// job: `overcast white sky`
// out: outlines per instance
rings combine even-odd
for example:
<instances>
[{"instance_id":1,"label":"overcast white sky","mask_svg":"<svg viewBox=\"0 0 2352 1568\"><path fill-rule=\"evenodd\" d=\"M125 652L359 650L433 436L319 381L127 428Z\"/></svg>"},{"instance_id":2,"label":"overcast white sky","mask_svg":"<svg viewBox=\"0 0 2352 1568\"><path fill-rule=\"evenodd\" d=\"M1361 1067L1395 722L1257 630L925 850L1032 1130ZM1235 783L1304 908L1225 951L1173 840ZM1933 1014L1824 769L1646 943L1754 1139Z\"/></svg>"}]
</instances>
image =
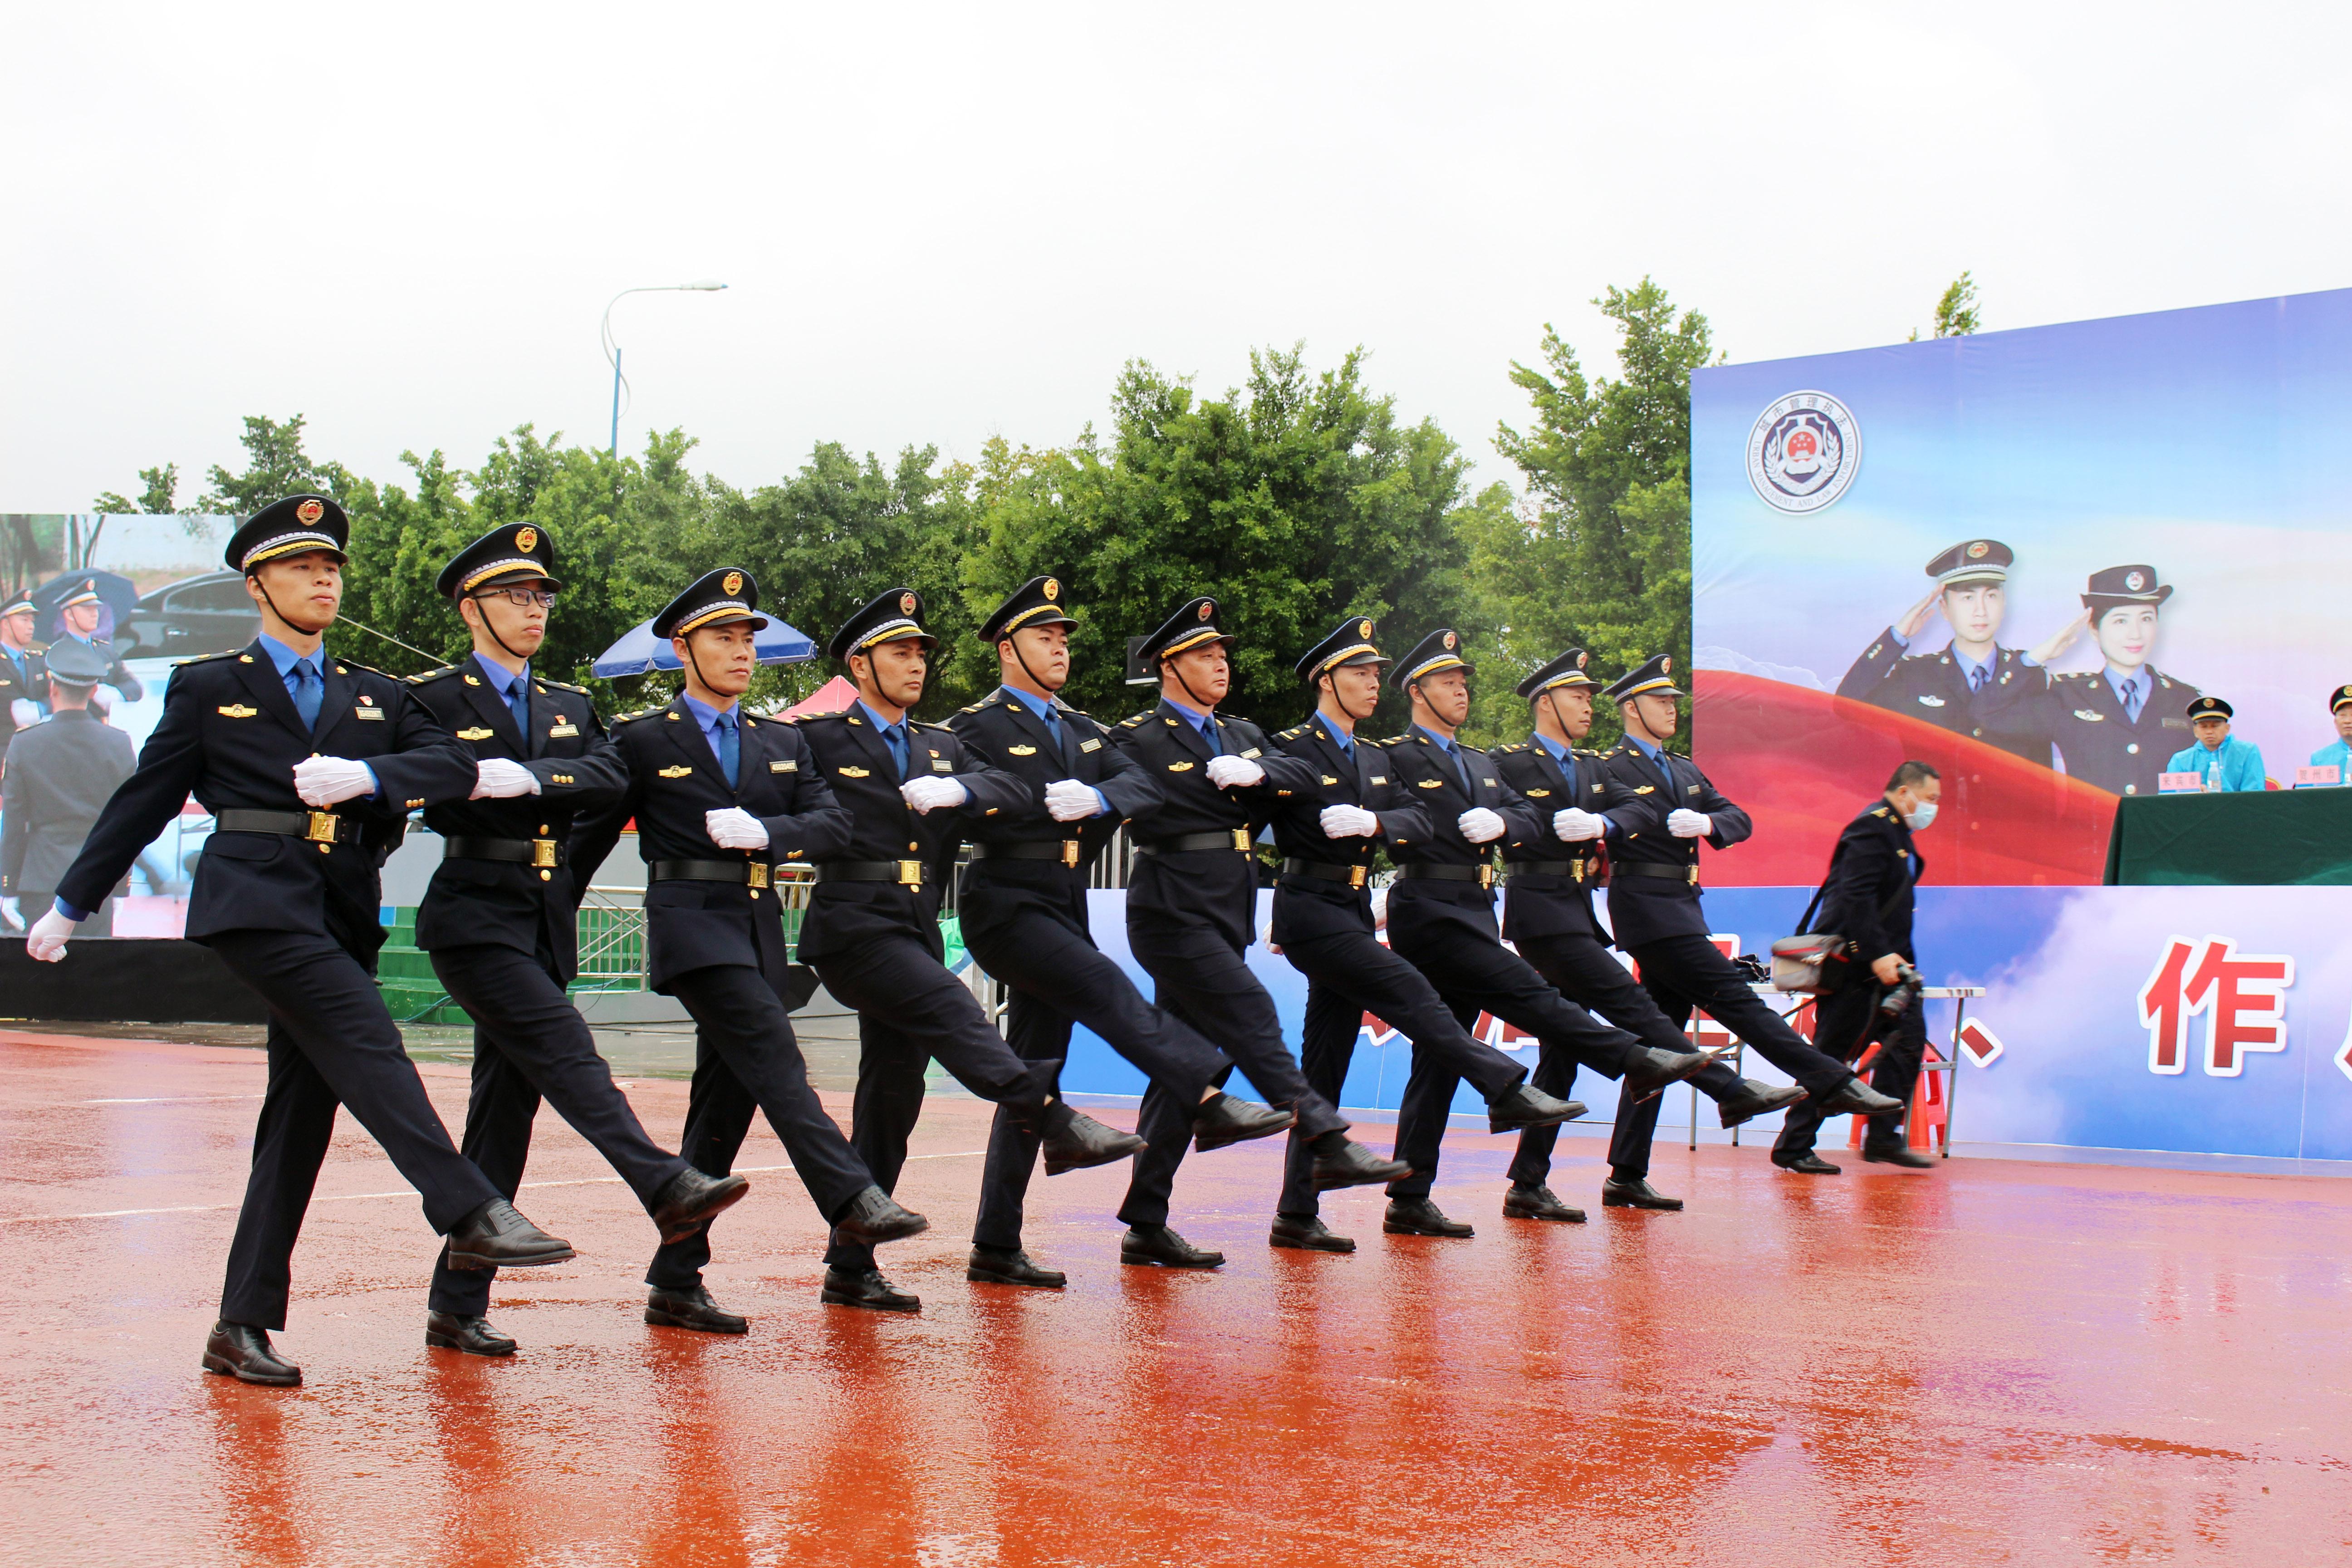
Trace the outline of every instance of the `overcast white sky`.
<instances>
[{"instance_id":1,"label":"overcast white sky","mask_svg":"<svg viewBox=\"0 0 2352 1568\"><path fill-rule=\"evenodd\" d=\"M614 315L635 391L623 445L674 425L700 437L699 465L746 486L785 475L821 437L887 453L914 441L970 458L990 435L1058 445L1101 415L1121 363L1140 355L1217 392L1239 380L1251 345L1304 341L1318 365L1360 342L1408 418L1430 413L1496 477L1492 429L1523 406L1506 375L1551 320L1601 369L1612 339L1587 300L1647 272L1709 317L1730 356L1745 361L1900 341L1961 268L1974 268L1993 328L2352 285L2347 13L2339 7L2010 5L893 6L484 5L27 6L13 10L1 61L0 510L76 510L152 462L177 461L192 497L206 463L234 460L240 415L310 416L311 451L394 479L401 449L440 447L467 466L519 422L602 444L610 387L596 323L616 289L709 277L727 293L634 296Z\"/></svg>"}]
</instances>

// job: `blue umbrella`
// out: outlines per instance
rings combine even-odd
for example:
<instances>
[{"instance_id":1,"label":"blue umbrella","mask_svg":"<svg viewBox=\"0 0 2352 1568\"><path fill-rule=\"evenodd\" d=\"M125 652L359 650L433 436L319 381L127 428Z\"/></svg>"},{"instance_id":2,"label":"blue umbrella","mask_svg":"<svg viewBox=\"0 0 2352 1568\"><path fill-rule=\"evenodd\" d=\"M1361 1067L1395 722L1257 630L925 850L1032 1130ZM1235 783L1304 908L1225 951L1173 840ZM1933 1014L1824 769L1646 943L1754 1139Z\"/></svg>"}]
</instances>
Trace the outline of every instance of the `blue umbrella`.
<instances>
[{"instance_id":1,"label":"blue umbrella","mask_svg":"<svg viewBox=\"0 0 2352 1568\"><path fill-rule=\"evenodd\" d=\"M601 678L641 675L655 670L676 670L681 668L668 639L656 637L649 619L623 635L594 661L592 673ZM767 626L755 634L756 662L766 666L804 661L814 658L815 647L809 637L780 619L769 616Z\"/></svg>"}]
</instances>

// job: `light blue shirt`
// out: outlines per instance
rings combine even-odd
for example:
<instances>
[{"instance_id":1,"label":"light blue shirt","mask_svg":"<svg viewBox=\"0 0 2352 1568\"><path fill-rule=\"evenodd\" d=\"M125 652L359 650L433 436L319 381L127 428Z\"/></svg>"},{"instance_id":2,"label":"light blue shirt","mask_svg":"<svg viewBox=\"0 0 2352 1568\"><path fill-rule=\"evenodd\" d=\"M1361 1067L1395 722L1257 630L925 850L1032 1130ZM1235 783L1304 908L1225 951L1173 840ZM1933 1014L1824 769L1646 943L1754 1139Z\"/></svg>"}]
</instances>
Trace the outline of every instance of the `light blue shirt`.
<instances>
[{"instance_id":1,"label":"light blue shirt","mask_svg":"<svg viewBox=\"0 0 2352 1568\"><path fill-rule=\"evenodd\" d=\"M1166 701L1187 718L1208 743L1213 755L1223 755L1223 747L1212 715L1199 711L1183 703L1163 697Z\"/></svg>"},{"instance_id":2,"label":"light blue shirt","mask_svg":"<svg viewBox=\"0 0 2352 1568\"><path fill-rule=\"evenodd\" d=\"M1341 748L1344 753L1352 758L1355 742L1351 731L1332 722L1327 715L1318 715L1323 731Z\"/></svg>"},{"instance_id":3,"label":"light blue shirt","mask_svg":"<svg viewBox=\"0 0 2352 1568\"><path fill-rule=\"evenodd\" d=\"M2140 711L2144 712L2146 704L2153 695L2155 680L2144 668L2125 676L2110 666L2103 670L2104 677L2128 716L2137 719L2132 709L2132 698L2126 693L2127 686L2137 690Z\"/></svg>"},{"instance_id":4,"label":"light blue shirt","mask_svg":"<svg viewBox=\"0 0 2352 1568\"><path fill-rule=\"evenodd\" d=\"M2340 739L2311 754L2309 765L2318 767L2334 765L2339 769L2339 780L2345 784L2352 784L2352 744Z\"/></svg>"},{"instance_id":5,"label":"light blue shirt","mask_svg":"<svg viewBox=\"0 0 2352 1568\"><path fill-rule=\"evenodd\" d=\"M740 725L740 702L724 710L712 707L689 695L684 695L683 700L690 715L697 723L715 758L722 756L719 747L719 721L722 716L733 715Z\"/></svg>"},{"instance_id":6,"label":"light blue shirt","mask_svg":"<svg viewBox=\"0 0 2352 1568\"><path fill-rule=\"evenodd\" d=\"M1006 685L1000 688L1007 697L1020 703L1046 723L1048 730L1058 737L1063 721L1054 710L1054 700ZM1105 815L1110 809L1106 798L1098 789L1092 791L1097 802L1096 816Z\"/></svg>"},{"instance_id":7,"label":"light blue shirt","mask_svg":"<svg viewBox=\"0 0 2352 1568\"><path fill-rule=\"evenodd\" d=\"M268 633L260 633L258 639L288 690L289 698L295 697L299 684L292 672L296 664L305 657ZM321 683L331 664L331 656L327 655L322 641L316 652L308 657ZM371 766L368 771L372 787L368 797L373 798L381 795L381 784Z\"/></svg>"},{"instance_id":8,"label":"light blue shirt","mask_svg":"<svg viewBox=\"0 0 2352 1568\"><path fill-rule=\"evenodd\" d=\"M2205 778L2207 789L2229 792L2260 792L2266 787L2264 767L2257 746L2234 735L2226 736L2219 748L2210 750L2198 742L2172 756L2166 772L2200 773Z\"/></svg>"},{"instance_id":9,"label":"light blue shirt","mask_svg":"<svg viewBox=\"0 0 2352 1568\"><path fill-rule=\"evenodd\" d=\"M895 764L898 766L902 781L911 776L911 736L906 717L902 714L896 731L899 738L899 748L891 752ZM886 750L889 750L893 726L861 700L856 702L857 709L876 729L885 743Z\"/></svg>"},{"instance_id":10,"label":"light blue shirt","mask_svg":"<svg viewBox=\"0 0 2352 1568\"><path fill-rule=\"evenodd\" d=\"M475 661L492 689L499 691L525 739L527 751L530 732L528 697L530 679L529 662L525 661L520 672L511 673L495 661L477 652L474 656Z\"/></svg>"}]
</instances>

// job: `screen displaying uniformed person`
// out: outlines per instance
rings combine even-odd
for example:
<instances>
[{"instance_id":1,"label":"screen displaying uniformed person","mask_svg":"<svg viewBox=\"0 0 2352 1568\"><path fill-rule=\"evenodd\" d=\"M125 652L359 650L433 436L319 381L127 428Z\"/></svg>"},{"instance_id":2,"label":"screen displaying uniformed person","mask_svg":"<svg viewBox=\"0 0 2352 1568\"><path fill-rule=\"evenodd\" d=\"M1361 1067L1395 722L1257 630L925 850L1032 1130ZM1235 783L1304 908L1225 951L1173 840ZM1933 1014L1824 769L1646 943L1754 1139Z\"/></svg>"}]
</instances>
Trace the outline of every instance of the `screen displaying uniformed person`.
<instances>
[{"instance_id":1,"label":"screen displaying uniformed person","mask_svg":"<svg viewBox=\"0 0 2352 1568\"><path fill-rule=\"evenodd\" d=\"M1220 629L1216 600L1202 595L1187 601L1144 639L1139 658L1160 676L1160 701L1113 728L1112 739L1159 786L1160 800L1136 815L1129 829L1138 855L1127 897L1128 942L1137 961L1154 979L1156 1001L1221 1047L1270 1105L1246 1105L1228 1094L1219 1099L1240 1110L1231 1127L1204 1128L1194 1107L1154 1086L1147 1090L1137 1127L1151 1146L1138 1157L1118 1217L1129 1226L1121 1260L1140 1266L1209 1268L1223 1265L1223 1253L1193 1247L1168 1225L1171 1189L1189 1139L1202 1152L1296 1127L1313 1152L1318 1180L1333 1187L1391 1180L1407 1173L1346 1139L1347 1124L1329 1100L1311 1087L1285 1040L1274 1000L1246 964L1246 952L1257 936L1255 834L1284 791L1314 788L1315 767L1273 749L1255 723L1217 711L1231 692L1230 635Z\"/></svg>"},{"instance_id":2,"label":"screen displaying uniformed person","mask_svg":"<svg viewBox=\"0 0 2352 1568\"><path fill-rule=\"evenodd\" d=\"M1560 994L1663 1052L1686 1051L1685 1037L1611 952L1612 942L1592 907L1592 895L1605 881L1604 820L1597 815L1609 788L1600 753L1579 746L1592 728L1595 680L1585 650L1570 648L1525 678L1515 689L1529 702L1535 731L1525 743L1496 748L1491 754L1505 783L1525 798L1559 844L1531 845L1508 856L1503 935ZM1680 1207L1681 1200L1658 1194L1646 1183L1658 1107L1622 1093L1610 1146L1604 1202L1617 1206ZM1540 1220L1581 1219L1581 1212L1561 1203L1547 1185L1557 1129L1537 1128L1522 1133L1504 1201L1504 1216ZM1723 1126L1729 1127L1804 1099L1803 1089L1748 1080L1711 1058L1690 1080L1717 1103ZM1570 1053L1546 1052L1532 1080L1548 1092L1565 1098L1573 1090L1577 1061Z\"/></svg>"},{"instance_id":3,"label":"screen displaying uniformed person","mask_svg":"<svg viewBox=\"0 0 2352 1568\"><path fill-rule=\"evenodd\" d=\"M2196 773L2202 776L2206 790L2217 792L2262 792L2268 786L2263 763L2258 746L2230 732L2233 710L2230 704L2217 697L2200 696L2189 703L2186 712L2195 742L2173 755L2164 770L2171 773Z\"/></svg>"},{"instance_id":4,"label":"screen displaying uniformed person","mask_svg":"<svg viewBox=\"0 0 2352 1568\"><path fill-rule=\"evenodd\" d=\"M2309 765L2315 767L2334 766L2338 768L2338 784L2352 784L2352 682L2333 689L2328 698L2330 714L2336 732L2336 740L2311 753Z\"/></svg>"},{"instance_id":5,"label":"screen displaying uniformed person","mask_svg":"<svg viewBox=\"0 0 2352 1568\"><path fill-rule=\"evenodd\" d=\"M1924 1059L1927 1037L1923 1008L1914 989L1891 1014L1882 1004L1916 977L1913 934L1915 889L1926 866L1912 837L1936 820L1941 776L1925 762L1906 761L1895 768L1882 799L1867 806L1843 830L1818 900L1819 919L1801 921L1801 929L1837 932L1849 942L1842 984L1815 1002L1815 1043L1843 1062L1853 1062L1874 1043L1880 1047L1872 1073L1874 1087L1896 1104L1895 1110L1870 1115L1862 1147L1864 1161L1924 1169L1935 1163L1907 1146L1903 1123ZM1814 1153L1815 1139L1829 1110L1810 1101L1789 1110L1770 1158L1780 1168L1801 1173L1836 1174L1840 1169Z\"/></svg>"},{"instance_id":6,"label":"screen displaying uniformed person","mask_svg":"<svg viewBox=\"0 0 2352 1568\"><path fill-rule=\"evenodd\" d=\"M2046 766L2051 759L2048 736L1989 734L1976 718L1977 695L2021 665L2023 654L1997 642L2006 611L2006 583L2014 557L2010 548L1998 541L1977 538L1951 546L1927 563L1935 588L1878 637L1842 679L1836 694L1925 721L1946 730L1980 740ZM1951 629L1948 646L1932 652L1909 652L1938 614Z\"/></svg>"},{"instance_id":7,"label":"screen displaying uniformed person","mask_svg":"<svg viewBox=\"0 0 2352 1568\"><path fill-rule=\"evenodd\" d=\"M74 640L98 651L106 662L107 672L101 683L118 689L125 700L135 702L143 697L143 687L107 640L98 636L108 611L94 581L87 581L59 602L59 619L64 636L60 640Z\"/></svg>"},{"instance_id":8,"label":"screen displaying uniformed person","mask_svg":"<svg viewBox=\"0 0 2352 1568\"><path fill-rule=\"evenodd\" d=\"M0 892L10 924L22 930L25 911L45 910L109 799L135 769L134 751L128 736L107 724L89 706L91 695L107 672L107 659L92 647L68 639L50 649L45 662L50 718L17 736L9 768L0 774ZM112 889L80 929L80 935L110 937L116 904Z\"/></svg>"},{"instance_id":9,"label":"screen displaying uniformed person","mask_svg":"<svg viewBox=\"0 0 2352 1568\"><path fill-rule=\"evenodd\" d=\"M572 1258L570 1245L534 1227L454 1145L427 1097L373 977L383 940L378 854L406 811L468 795L478 776L472 760L401 680L323 651L342 595L348 519L331 498L304 494L264 507L234 532L226 552L259 611L262 631L248 647L178 665L134 774L112 796L27 942L33 958L60 961L75 924L98 906L192 795L215 819L195 872L184 928L268 1004L268 1085L256 1131L252 1170L231 1248L220 1315L202 1357L206 1370L274 1386L299 1384L299 1368L276 1352L268 1333L284 1327L292 1254L340 1105L346 1105L416 1191L452 1264L475 1268L546 1265Z\"/></svg>"},{"instance_id":10,"label":"screen displaying uniformed person","mask_svg":"<svg viewBox=\"0 0 2352 1568\"><path fill-rule=\"evenodd\" d=\"M1702 900L1698 845L1727 849L1753 833L1749 816L1718 791L1691 760L1665 750L1679 727L1679 690L1671 680L1671 658L1661 654L1622 677L1603 691L1617 706L1624 739L1600 759L1607 784L1601 813L1610 853L1609 910L1614 939L1638 963L1643 984L1669 1021L1681 1028L1698 1007L1806 1090L1810 1100L1827 1114L1900 1112L1901 1104L1860 1083L1850 1068L1808 1044L1751 989L1749 979L1712 942ZM1635 1109L1654 1123L1659 1100Z\"/></svg>"},{"instance_id":11,"label":"screen displaying uniformed person","mask_svg":"<svg viewBox=\"0 0 2352 1568\"><path fill-rule=\"evenodd\" d=\"M476 1023L468 1110L461 1148L510 1199L521 1181L541 1095L627 1182L667 1242L684 1239L746 1192L745 1177L706 1175L649 1140L564 989L577 973L576 912L582 895L562 849L577 816L608 806L628 789L629 773L585 690L534 670L559 592L553 538L533 523L506 523L480 537L445 564L436 586L468 628L474 650L463 663L411 679L415 695L474 757L478 778L470 797L428 806L425 823L444 839L444 852L416 914L416 945L429 953L436 977ZM444 1265L436 1269L427 1309L426 1344L483 1355L510 1354L516 1342L487 1321L493 1272Z\"/></svg>"},{"instance_id":12,"label":"screen displaying uniformed person","mask_svg":"<svg viewBox=\"0 0 2352 1568\"><path fill-rule=\"evenodd\" d=\"M0 609L0 772L4 772L11 740L20 724L37 722L47 687L41 670L41 647L34 642L37 608L28 595L16 594Z\"/></svg>"},{"instance_id":13,"label":"screen displaying uniformed person","mask_svg":"<svg viewBox=\"0 0 2352 1568\"><path fill-rule=\"evenodd\" d=\"M727 1177L755 1112L765 1113L814 1204L834 1230L867 1247L920 1233L929 1222L896 1203L818 1100L788 1016L800 1001L790 969L774 870L836 853L851 841L851 816L835 796L804 737L793 724L744 712L740 700L755 674L760 588L750 572L724 566L701 575L652 619L654 635L667 639L683 672L683 689L668 704L616 721L613 739L627 766L627 788L606 808L575 826L569 856L577 889L584 889L633 817L648 875L645 900L648 987L678 997L697 1024L697 1058L680 1154L706 1176ZM747 1321L713 1302L701 1276L710 1258L709 1230L700 1226L659 1247L647 1271L646 1323L719 1333L743 1333Z\"/></svg>"},{"instance_id":14,"label":"screen displaying uniformed person","mask_svg":"<svg viewBox=\"0 0 2352 1568\"><path fill-rule=\"evenodd\" d=\"M2110 567L2091 574L2083 596L2084 613L2027 655L2019 668L2005 672L1980 695L1979 715L1987 732L2024 737L2046 732L2055 742L2069 776L2122 795L2152 795L2188 721L2180 710L2198 689L2159 672L2149 659L2158 633L2159 608L2175 591L2147 564ZM2044 668L2087 629L2092 630L2104 664L2095 673L2052 674Z\"/></svg>"}]
</instances>

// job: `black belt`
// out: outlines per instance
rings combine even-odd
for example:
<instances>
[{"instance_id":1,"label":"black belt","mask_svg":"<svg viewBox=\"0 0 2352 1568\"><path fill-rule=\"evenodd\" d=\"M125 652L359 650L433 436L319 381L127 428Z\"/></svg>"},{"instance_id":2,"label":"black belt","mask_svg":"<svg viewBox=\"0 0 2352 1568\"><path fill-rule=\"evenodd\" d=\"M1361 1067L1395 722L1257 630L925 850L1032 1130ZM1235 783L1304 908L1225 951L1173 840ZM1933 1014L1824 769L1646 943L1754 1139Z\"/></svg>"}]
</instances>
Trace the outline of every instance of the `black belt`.
<instances>
[{"instance_id":1,"label":"black belt","mask_svg":"<svg viewBox=\"0 0 2352 1568\"><path fill-rule=\"evenodd\" d=\"M1462 866L1437 864L1413 864L1399 867L1398 873L1399 879L1431 879L1472 883L1483 888L1492 888L1496 872L1492 865Z\"/></svg>"},{"instance_id":2,"label":"black belt","mask_svg":"<svg viewBox=\"0 0 2352 1568\"><path fill-rule=\"evenodd\" d=\"M1506 866L1514 876L1521 874L1536 874L1571 877L1580 881L1587 880L1588 877L1596 881L1600 879L1597 857L1570 860L1507 860Z\"/></svg>"},{"instance_id":3,"label":"black belt","mask_svg":"<svg viewBox=\"0 0 2352 1568\"><path fill-rule=\"evenodd\" d=\"M769 864L758 862L688 860L666 860L650 863L649 877L652 881L689 880L747 885L753 889L766 889L772 885L772 869Z\"/></svg>"},{"instance_id":4,"label":"black belt","mask_svg":"<svg viewBox=\"0 0 2352 1568\"><path fill-rule=\"evenodd\" d=\"M1251 849L1251 836L1246 827L1189 834L1134 844L1138 854L1153 855L1197 851L1228 850L1248 854Z\"/></svg>"},{"instance_id":5,"label":"black belt","mask_svg":"<svg viewBox=\"0 0 2352 1568\"><path fill-rule=\"evenodd\" d=\"M352 844L361 841L362 830L359 822L326 811L278 811L247 809L225 809L215 814L215 830L280 835L301 838L325 846L340 843Z\"/></svg>"},{"instance_id":6,"label":"black belt","mask_svg":"<svg viewBox=\"0 0 2352 1568\"><path fill-rule=\"evenodd\" d=\"M996 858L1037 861L1056 861L1066 868L1075 868L1080 866L1085 852L1082 840L1073 838L1056 841L1039 841L1003 845L973 844L971 856L974 860Z\"/></svg>"},{"instance_id":7,"label":"black belt","mask_svg":"<svg viewBox=\"0 0 2352 1568\"><path fill-rule=\"evenodd\" d=\"M925 865L921 860L906 860L866 862L822 862L815 867L816 879L819 883L837 881L895 884L919 888L928 879Z\"/></svg>"},{"instance_id":8,"label":"black belt","mask_svg":"<svg viewBox=\"0 0 2352 1568\"><path fill-rule=\"evenodd\" d=\"M520 864L542 869L562 867L569 859L564 845L551 838L506 839L459 836L447 837L445 842L445 857Z\"/></svg>"},{"instance_id":9,"label":"black belt","mask_svg":"<svg viewBox=\"0 0 2352 1568\"><path fill-rule=\"evenodd\" d=\"M1698 886L1699 868L1695 864L1678 867L1649 862L1619 860L1613 864L1613 874L1620 876L1633 875L1683 882L1693 887Z\"/></svg>"},{"instance_id":10,"label":"black belt","mask_svg":"<svg viewBox=\"0 0 2352 1568\"><path fill-rule=\"evenodd\" d=\"M1283 874L1302 876L1345 884L1353 889L1361 889L1367 886L1370 867L1362 865L1347 865L1312 862L1292 857L1284 860L1281 868Z\"/></svg>"}]
</instances>

